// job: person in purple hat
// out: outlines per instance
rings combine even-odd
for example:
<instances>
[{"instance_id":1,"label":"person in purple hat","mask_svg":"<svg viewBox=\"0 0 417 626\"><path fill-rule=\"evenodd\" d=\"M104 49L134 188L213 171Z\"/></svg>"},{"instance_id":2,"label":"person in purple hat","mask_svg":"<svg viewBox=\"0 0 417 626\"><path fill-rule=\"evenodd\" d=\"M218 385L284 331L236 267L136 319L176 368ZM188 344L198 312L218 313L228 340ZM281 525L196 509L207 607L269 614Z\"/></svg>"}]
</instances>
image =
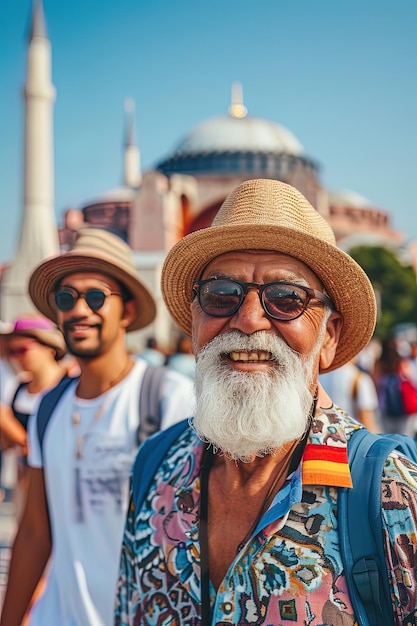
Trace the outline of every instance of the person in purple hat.
<instances>
[{"instance_id":1,"label":"person in purple hat","mask_svg":"<svg viewBox=\"0 0 417 626\"><path fill-rule=\"evenodd\" d=\"M42 316L27 315L18 318L9 329L4 330L1 334L4 352L17 376L17 384L9 404L14 418L26 431L30 415L34 413L41 394L53 387L61 380L66 373L61 361L66 352L65 342L62 334L50 320ZM1 399L2 418L6 421L7 408Z\"/></svg>"}]
</instances>

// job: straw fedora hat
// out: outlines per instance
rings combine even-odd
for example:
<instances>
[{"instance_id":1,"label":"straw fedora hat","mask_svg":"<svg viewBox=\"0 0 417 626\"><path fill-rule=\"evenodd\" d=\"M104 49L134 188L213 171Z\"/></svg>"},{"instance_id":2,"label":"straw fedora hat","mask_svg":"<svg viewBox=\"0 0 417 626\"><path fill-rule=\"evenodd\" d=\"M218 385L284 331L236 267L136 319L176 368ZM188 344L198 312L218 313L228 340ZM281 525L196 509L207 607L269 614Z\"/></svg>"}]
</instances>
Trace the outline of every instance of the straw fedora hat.
<instances>
[{"instance_id":1,"label":"straw fedora hat","mask_svg":"<svg viewBox=\"0 0 417 626\"><path fill-rule=\"evenodd\" d=\"M32 338L42 344L55 350L56 354L56 360L62 359L66 352L66 347L64 338L61 332L49 319L38 316L28 316L24 317L20 317L8 328L1 329L0 333L6 344L10 338L18 336Z\"/></svg>"},{"instance_id":2,"label":"straw fedora hat","mask_svg":"<svg viewBox=\"0 0 417 626\"><path fill-rule=\"evenodd\" d=\"M372 286L365 272L351 257L336 246L334 233L329 225L309 203L301 193L290 185L275 180L253 179L242 183L225 199L210 227L193 232L174 245L168 254L162 269L161 286L164 301L175 321L184 332L191 335L191 317L190 304L193 298L192 285L195 280L199 279L205 266L214 258L229 251L254 249L274 251L289 255L305 263L321 280L328 294L343 317L343 327L333 363L325 371L333 370L349 361L364 348L372 337L376 320L376 302Z\"/></svg>"},{"instance_id":3,"label":"straw fedora hat","mask_svg":"<svg viewBox=\"0 0 417 626\"><path fill-rule=\"evenodd\" d=\"M32 273L29 280L29 294L35 306L44 315L56 323L57 313L51 295L59 281L66 275L78 272L97 272L113 278L124 285L136 302L137 308L137 315L126 331L138 330L148 325L154 320L156 313L156 305L153 297L147 287L142 283L137 274L134 264L130 247L118 236L103 229L91 227L85 227L80 230L72 249L64 254L48 259L37 266Z\"/></svg>"}]
</instances>

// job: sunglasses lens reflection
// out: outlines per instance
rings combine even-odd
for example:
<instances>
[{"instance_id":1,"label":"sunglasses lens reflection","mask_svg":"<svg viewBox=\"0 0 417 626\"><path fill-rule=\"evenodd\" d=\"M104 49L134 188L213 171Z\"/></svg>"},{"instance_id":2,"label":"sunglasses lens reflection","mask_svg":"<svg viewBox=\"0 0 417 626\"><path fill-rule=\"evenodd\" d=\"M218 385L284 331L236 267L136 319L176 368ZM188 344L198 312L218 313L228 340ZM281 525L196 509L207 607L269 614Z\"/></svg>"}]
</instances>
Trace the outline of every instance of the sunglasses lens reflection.
<instances>
[{"instance_id":1,"label":"sunglasses lens reflection","mask_svg":"<svg viewBox=\"0 0 417 626\"><path fill-rule=\"evenodd\" d=\"M94 311L98 310L103 306L106 296L104 292L100 290L94 290L92 289L86 292L86 301L89 307Z\"/></svg>"},{"instance_id":2,"label":"sunglasses lens reflection","mask_svg":"<svg viewBox=\"0 0 417 626\"><path fill-rule=\"evenodd\" d=\"M56 305L59 310L64 312L69 311L74 307L76 302L78 298L72 293L67 291L60 291L55 294L55 299Z\"/></svg>"},{"instance_id":3,"label":"sunglasses lens reflection","mask_svg":"<svg viewBox=\"0 0 417 626\"><path fill-rule=\"evenodd\" d=\"M55 295L55 302L58 309L63 312L71 311L80 297L84 297L89 308L94 311L99 310L103 305L107 295L102 291L98 289L90 289L84 294L67 290L58 291Z\"/></svg>"}]
</instances>

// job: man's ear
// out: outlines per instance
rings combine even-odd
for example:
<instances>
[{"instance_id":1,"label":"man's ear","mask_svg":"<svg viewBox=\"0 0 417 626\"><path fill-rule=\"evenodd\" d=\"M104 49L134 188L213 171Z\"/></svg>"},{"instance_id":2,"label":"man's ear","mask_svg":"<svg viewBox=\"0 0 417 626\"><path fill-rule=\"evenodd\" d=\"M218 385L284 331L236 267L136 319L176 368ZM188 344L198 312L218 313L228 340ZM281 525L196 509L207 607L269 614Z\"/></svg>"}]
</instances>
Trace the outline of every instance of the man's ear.
<instances>
[{"instance_id":1,"label":"man's ear","mask_svg":"<svg viewBox=\"0 0 417 626\"><path fill-rule=\"evenodd\" d=\"M134 299L124 302L124 306L123 313L121 323L122 327L126 328L136 319L137 315L137 308L136 301Z\"/></svg>"},{"instance_id":2,"label":"man's ear","mask_svg":"<svg viewBox=\"0 0 417 626\"><path fill-rule=\"evenodd\" d=\"M343 325L343 318L339 312L332 312L327 322L325 335L320 353L319 366L319 370L322 371L326 369L330 366L334 359L335 354Z\"/></svg>"}]
</instances>

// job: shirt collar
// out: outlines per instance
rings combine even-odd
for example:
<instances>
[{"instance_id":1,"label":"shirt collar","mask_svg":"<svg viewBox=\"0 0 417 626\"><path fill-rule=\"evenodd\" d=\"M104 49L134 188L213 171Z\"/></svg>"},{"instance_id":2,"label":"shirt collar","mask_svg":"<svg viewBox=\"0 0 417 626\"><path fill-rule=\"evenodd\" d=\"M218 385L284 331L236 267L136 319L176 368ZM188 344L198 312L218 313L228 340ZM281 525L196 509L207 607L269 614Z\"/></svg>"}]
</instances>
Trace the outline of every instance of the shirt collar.
<instances>
[{"instance_id":1,"label":"shirt collar","mask_svg":"<svg viewBox=\"0 0 417 626\"><path fill-rule=\"evenodd\" d=\"M344 413L333 406L326 408L316 406L309 437L302 459L302 484L316 484L338 487L353 487L348 460L347 443L353 431L361 427Z\"/></svg>"}]
</instances>

